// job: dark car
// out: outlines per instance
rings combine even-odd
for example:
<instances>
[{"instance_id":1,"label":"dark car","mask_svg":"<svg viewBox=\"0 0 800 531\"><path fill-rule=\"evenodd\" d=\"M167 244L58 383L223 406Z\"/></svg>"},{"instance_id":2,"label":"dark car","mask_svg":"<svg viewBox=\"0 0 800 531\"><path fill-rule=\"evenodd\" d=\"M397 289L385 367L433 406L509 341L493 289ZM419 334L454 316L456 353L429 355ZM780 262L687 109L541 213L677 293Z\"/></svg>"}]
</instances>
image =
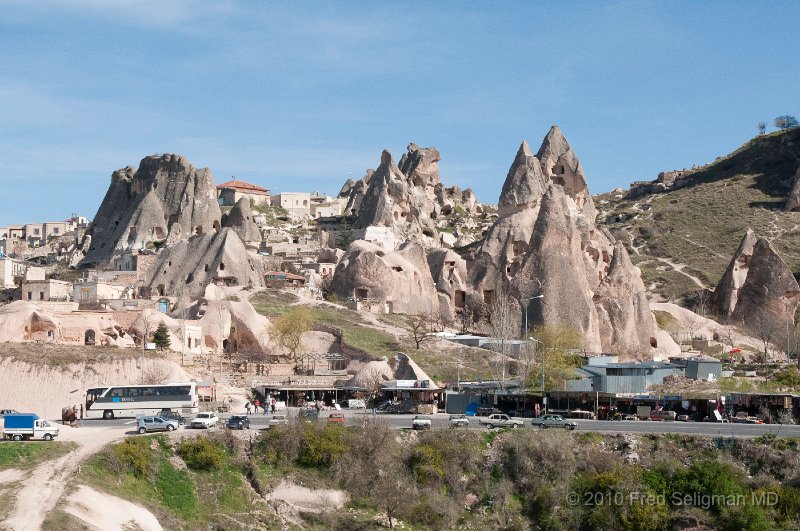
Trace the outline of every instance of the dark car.
<instances>
[{"instance_id":1,"label":"dark car","mask_svg":"<svg viewBox=\"0 0 800 531\"><path fill-rule=\"evenodd\" d=\"M298 411L298 417L299 419L307 422L316 421L318 420L319 414L315 408L303 408Z\"/></svg>"},{"instance_id":2,"label":"dark car","mask_svg":"<svg viewBox=\"0 0 800 531\"><path fill-rule=\"evenodd\" d=\"M404 402L390 404L387 409L387 412L391 414L409 414L417 412L417 403L414 401L402 401Z\"/></svg>"},{"instance_id":3,"label":"dark car","mask_svg":"<svg viewBox=\"0 0 800 531\"><path fill-rule=\"evenodd\" d=\"M163 419L177 421L181 425L185 425L186 421L186 417L183 416L177 412L169 410L163 410L157 415Z\"/></svg>"},{"instance_id":4,"label":"dark car","mask_svg":"<svg viewBox=\"0 0 800 531\"><path fill-rule=\"evenodd\" d=\"M246 429L250 429L250 421L248 417L244 415L233 415L228 419L226 423L226 427L230 429L237 429L241 430Z\"/></svg>"}]
</instances>

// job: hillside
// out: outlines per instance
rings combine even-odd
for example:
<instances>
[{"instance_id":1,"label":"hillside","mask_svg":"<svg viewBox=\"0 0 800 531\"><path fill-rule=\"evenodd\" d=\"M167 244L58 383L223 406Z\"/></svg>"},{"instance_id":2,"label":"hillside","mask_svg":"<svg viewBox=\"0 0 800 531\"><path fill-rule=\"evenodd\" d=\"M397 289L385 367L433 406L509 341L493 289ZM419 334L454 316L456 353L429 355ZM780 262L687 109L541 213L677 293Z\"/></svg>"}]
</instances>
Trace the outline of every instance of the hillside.
<instances>
[{"instance_id":1,"label":"hillside","mask_svg":"<svg viewBox=\"0 0 800 531\"><path fill-rule=\"evenodd\" d=\"M346 430L330 425L299 423L250 435L214 434L195 437L133 437L106 448L88 460L66 486L71 500L94 500L91 504L61 502L44 523L44 529L82 529L85 523L120 523L119 512L142 528L155 519L166 529L413 529L794 529L800 504L800 492L797 487L798 440L765 436L754 440L679 436L619 435L522 430L489 432L450 430L393 434L383 422L371 422Z\"/></svg>"},{"instance_id":2,"label":"hillside","mask_svg":"<svg viewBox=\"0 0 800 531\"><path fill-rule=\"evenodd\" d=\"M754 138L732 153L707 165L683 172L678 186L659 193L651 190L656 182L636 185L628 191L614 191L594 197L599 211L598 224L604 223L615 237L625 242L631 254L631 258L642 270L643 278L649 290L669 300L681 299L702 286L713 287L723 273L747 228L751 228L760 236L767 237L794 272L800 271L800 213L783 211L783 206L789 194L800 157L800 129L796 128Z\"/></svg>"}]
</instances>

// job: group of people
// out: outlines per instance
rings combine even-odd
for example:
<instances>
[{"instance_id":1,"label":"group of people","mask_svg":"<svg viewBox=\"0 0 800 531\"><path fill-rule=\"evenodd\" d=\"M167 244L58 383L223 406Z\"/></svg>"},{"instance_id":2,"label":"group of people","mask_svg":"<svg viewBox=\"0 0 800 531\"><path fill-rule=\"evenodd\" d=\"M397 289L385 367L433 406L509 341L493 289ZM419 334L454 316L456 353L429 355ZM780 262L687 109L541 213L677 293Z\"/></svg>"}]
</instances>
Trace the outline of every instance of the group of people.
<instances>
[{"instance_id":1,"label":"group of people","mask_svg":"<svg viewBox=\"0 0 800 531\"><path fill-rule=\"evenodd\" d=\"M251 415L251 408L254 414L258 414L260 407L263 415L266 415L269 410L274 414L276 410L276 406L277 402L276 398L268 394L263 402L256 398L252 402L248 401L245 405L246 414Z\"/></svg>"},{"instance_id":2,"label":"group of people","mask_svg":"<svg viewBox=\"0 0 800 531\"><path fill-rule=\"evenodd\" d=\"M66 407L62 408L62 417L61 419L63 424L72 424L78 420L83 420L84 415L84 411L83 404L81 404L79 409L78 405L74 405L70 408L71 407Z\"/></svg>"}]
</instances>

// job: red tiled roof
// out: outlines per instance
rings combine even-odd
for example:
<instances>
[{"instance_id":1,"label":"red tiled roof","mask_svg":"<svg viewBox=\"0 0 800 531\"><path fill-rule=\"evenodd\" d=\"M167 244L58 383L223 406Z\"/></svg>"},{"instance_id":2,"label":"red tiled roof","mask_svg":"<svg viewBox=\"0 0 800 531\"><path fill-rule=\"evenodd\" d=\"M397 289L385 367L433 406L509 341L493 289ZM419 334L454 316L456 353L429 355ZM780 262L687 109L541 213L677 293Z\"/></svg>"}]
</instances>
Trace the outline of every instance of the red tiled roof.
<instances>
[{"instance_id":1,"label":"red tiled roof","mask_svg":"<svg viewBox=\"0 0 800 531\"><path fill-rule=\"evenodd\" d=\"M235 179L226 182L221 184L216 187L221 190L227 188L231 188L240 191L248 193L264 194L269 193L268 189L243 181Z\"/></svg>"}]
</instances>

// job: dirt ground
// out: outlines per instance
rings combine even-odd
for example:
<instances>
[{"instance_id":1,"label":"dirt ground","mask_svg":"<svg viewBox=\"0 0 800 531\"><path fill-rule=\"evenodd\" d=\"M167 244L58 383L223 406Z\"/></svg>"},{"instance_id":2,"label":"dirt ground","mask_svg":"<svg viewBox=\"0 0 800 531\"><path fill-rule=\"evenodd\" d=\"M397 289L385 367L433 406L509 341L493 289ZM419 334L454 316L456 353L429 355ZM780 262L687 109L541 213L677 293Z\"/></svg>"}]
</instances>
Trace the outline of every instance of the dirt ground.
<instances>
[{"instance_id":1,"label":"dirt ground","mask_svg":"<svg viewBox=\"0 0 800 531\"><path fill-rule=\"evenodd\" d=\"M125 436L126 427L90 427L74 428L63 426L59 435L59 440L76 442L78 449L56 460L45 462L21 477L13 472L5 471L6 480L15 477L21 481L21 488L17 493L14 507L9 516L4 522L0 522L0 528L4 527L16 531L39 530L47 515L56 505L61 498L68 480L79 468L83 461L106 445ZM136 520L137 516L132 514L130 520ZM115 529L114 525L103 529Z\"/></svg>"}]
</instances>

